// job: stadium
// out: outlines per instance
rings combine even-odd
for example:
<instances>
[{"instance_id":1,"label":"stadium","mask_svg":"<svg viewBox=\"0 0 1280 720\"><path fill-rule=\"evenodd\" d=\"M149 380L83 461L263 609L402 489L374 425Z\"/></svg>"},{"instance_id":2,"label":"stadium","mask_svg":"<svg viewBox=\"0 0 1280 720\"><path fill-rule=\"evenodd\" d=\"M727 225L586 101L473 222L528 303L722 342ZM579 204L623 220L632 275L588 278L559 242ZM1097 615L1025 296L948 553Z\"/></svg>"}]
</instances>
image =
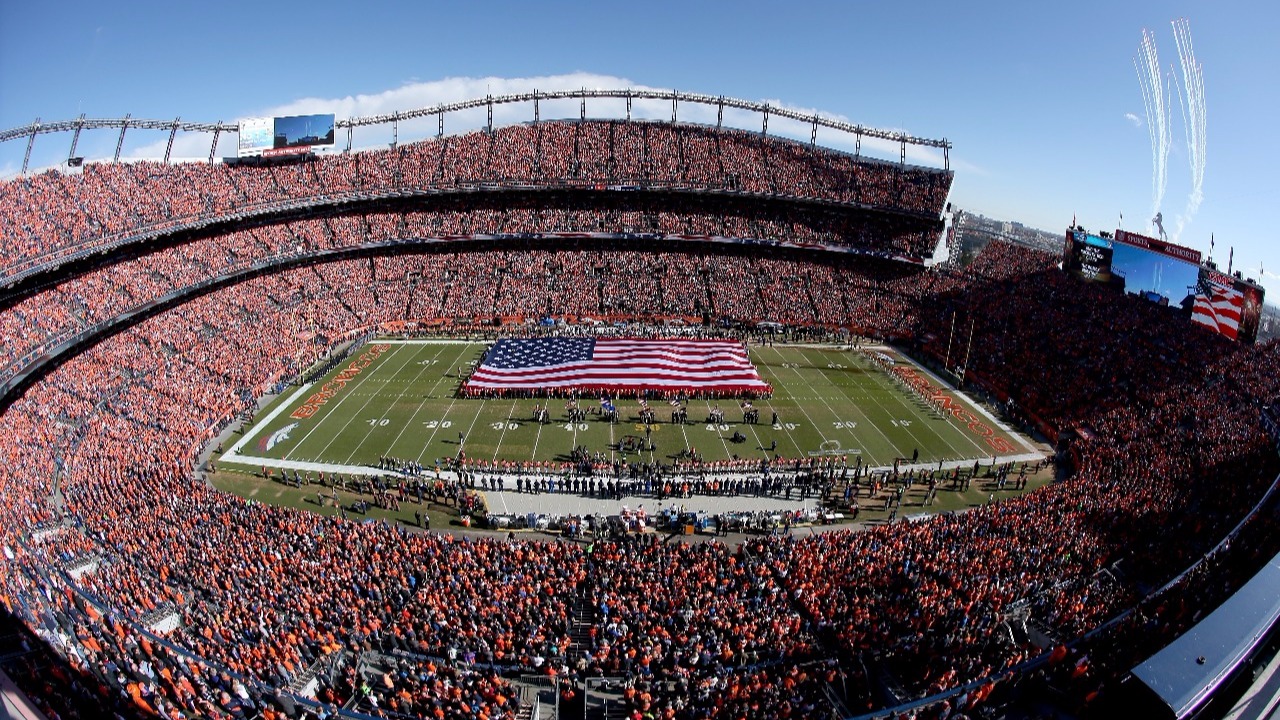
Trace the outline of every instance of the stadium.
<instances>
[{"instance_id":1,"label":"stadium","mask_svg":"<svg viewBox=\"0 0 1280 720\"><path fill-rule=\"evenodd\" d=\"M1099 281L1100 247L1119 258L1121 240L1072 227L1065 257L993 240L966 266L954 262L949 144L710 94L588 90L497 96L373 117L225 124L127 119L35 124L0 134L0 141L72 136L67 166L0 184L0 285L3 607L18 624L0 668L45 717L383 718L1182 717L1216 710L1273 636L1280 392L1280 343L1247 343L1248 322L1192 298L1185 312ZM82 129L186 131L213 134L207 163L79 158L75 146ZM1161 656L1200 632L1217 637L1191 670ZM392 147L353 150L352 129L393 125ZM450 113L487 108L486 127L449 135ZM399 143L400 122L435 119L435 137ZM632 118L632 100L670 103L670 121ZM811 125L810 142L769 134L778 117ZM907 164L908 145L941 150L942 168ZM528 108L526 122L494 126L494 105ZM864 138L901 148L896 162L861 154ZM543 118L544 102L578 102L578 117ZM716 125L681 121L690 104L718 110ZM219 133L238 133L239 156L214 158ZM1218 607L1246 620L1252 635L1213 623ZM626 114L602 118L591 110L599 99L625 100ZM724 123L725 107L750 114L752 128ZM853 153L823 143L834 133L853 138ZM1228 295L1232 278L1208 275Z\"/></svg>"}]
</instances>

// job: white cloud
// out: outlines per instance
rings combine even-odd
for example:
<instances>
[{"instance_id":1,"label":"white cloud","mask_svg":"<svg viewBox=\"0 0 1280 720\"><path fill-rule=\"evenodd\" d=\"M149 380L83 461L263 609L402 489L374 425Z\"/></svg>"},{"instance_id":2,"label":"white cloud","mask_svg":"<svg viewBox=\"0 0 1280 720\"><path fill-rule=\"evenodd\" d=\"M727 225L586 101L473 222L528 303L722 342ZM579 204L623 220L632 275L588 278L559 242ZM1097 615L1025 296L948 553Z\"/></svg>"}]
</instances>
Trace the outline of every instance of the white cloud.
<instances>
[{"instance_id":1,"label":"white cloud","mask_svg":"<svg viewBox=\"0 0 1280 720\"><path fill-rule=\"evenodd\" d=\"M1142 127L1143 123L1142 119L1133 113L1129 112L1124 114L1124 118L1130 122L1134 127Z\"/></svg>"},{"instance_id":2,"label":"white cloud","mask_svg":"<svg viewBox=\"0 0 1280 720\"><path fill-rule=\"evenodd\" d=\"M380 92L333 98L309 97L251 111L246 118L333 112L339 119L390 114L471 99L528 92L590 89L670 90L638 84L624 77L581 72L565 74L524 78L470 77L448 78L426 82L412 82ZM210 134L180 133L174 142L173 159L203 159L209 155ZM445 116L446 135L482 128L489 121L485 107ZM392 138L391 124L354 129L352 140L353 148L385 147ZM438 129L435 115L399 123L399 142L404 143L434 136ZM495 127L530 121L533 117L532 103L497 105L493 107ZM809 141L811 128L809 123L770 116L768 129L771 134ZM638 119L671 119L671 104L665 101L633 100L631 116ZM578 118L582 110L578 100L540 102L541 119ZM626 117L625 99L602 99L587 101L587 117ZM715 124L718 108L707 105L685 104L678 107L679 118L685 122ZM898 160L900 148L895 142L864 137L861 151L873 156ZM852 135L819 127L818 143L851 152L856 144ZM752 129L760 127L761 117L753 112L725 109L723 122L728 126ZM933 148L908 146L907 162L937 166L942 164L942 152ZM164 155L167 136L129 150L128 158L158 158ZM848 118L771 99L763 102L800 113L853 123ZM235 135L221 136L217 155L227 156L235 153ZM338 130L337 148L346 147L346 131Z\"/></svg>"}]
</instances>

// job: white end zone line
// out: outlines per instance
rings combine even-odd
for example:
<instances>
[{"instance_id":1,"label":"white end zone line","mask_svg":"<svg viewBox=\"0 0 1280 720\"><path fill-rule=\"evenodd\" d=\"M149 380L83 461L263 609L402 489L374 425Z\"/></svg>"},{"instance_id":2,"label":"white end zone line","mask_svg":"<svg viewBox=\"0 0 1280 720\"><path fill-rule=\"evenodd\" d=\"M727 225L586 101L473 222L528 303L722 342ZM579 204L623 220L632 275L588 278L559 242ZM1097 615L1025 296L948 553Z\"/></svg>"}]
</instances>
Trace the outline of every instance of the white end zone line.
<instances>
[{"instance_id":1,"label":"white end zone line","mask_svg":"<svg viewBox=\"0 0 1280 720\"><path fill-rule=\"evenodd\" d=\"M235 461L240 456L238 451L248 442L254 438L272 422L276 417L290 406L299 397L307 392L314 384L306 383L301 386L285 400L281 403L264 418L255 423L254 432L246 434L232 446L228 452L223 455L222 459L226 461ZM252 458L256 461L260 458Z\"/></svg>"}]
</instances>

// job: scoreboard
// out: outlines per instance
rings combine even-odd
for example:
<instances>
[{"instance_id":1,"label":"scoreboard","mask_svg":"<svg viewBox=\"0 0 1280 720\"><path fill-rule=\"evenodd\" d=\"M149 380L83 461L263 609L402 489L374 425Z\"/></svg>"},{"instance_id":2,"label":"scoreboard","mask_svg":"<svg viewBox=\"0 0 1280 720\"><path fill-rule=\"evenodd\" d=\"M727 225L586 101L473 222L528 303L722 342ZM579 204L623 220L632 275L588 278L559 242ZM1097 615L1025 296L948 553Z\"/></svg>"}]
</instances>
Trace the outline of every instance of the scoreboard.
<instances>
[{"instance_id":1,"label":"scoreboard","mask_svg":"<svg viewBox=\"0 0 1280 720\"><path fill-rule=\"evenodd\" d=\"M1071 274L1085 281L1109 283L1112 279L1111 272L1113 249L1110 242L1100 237L1076 230L1069 230L1066 237L1064 261L1064 268Z\"/></svg>"}]
</instances>

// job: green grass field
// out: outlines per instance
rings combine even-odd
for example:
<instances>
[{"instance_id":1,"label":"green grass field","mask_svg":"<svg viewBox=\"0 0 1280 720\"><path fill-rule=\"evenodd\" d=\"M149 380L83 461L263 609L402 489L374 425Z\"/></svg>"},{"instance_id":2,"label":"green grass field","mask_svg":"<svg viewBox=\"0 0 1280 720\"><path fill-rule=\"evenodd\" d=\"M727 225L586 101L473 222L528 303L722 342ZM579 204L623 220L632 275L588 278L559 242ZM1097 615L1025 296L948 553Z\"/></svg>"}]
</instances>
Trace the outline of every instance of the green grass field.
<instances>
[{"instance_id":1,"label":"green grass field","mask_svg":"<svg viewBox=\"0 0 1280 720\"><path fill-rule=\"evenodd\" d=\"M635 400L615 400L625 422L614 425L590 414L585 422L567 422L563 400L480 400L455 397L460 382L485 347L484 343L437 341L373 341L308 388L290 388L259 414L219 464L254 471L281 463L321 463L345 473L375 466L380 455L418 462L427 468L464 450L473 460L564 460L575 445L611 454L623 435L645 435ZM736 401L719 401L727 422L718 425L703 422L716 401L690 400L688 407L691 424L670 425L670 405L654 402L659 422L650 429L656 452L643 457L667 462L682 449L693 447L708 461L732 458L807 457L816 453L860 455L864 464L880 468L917 453L921 463L989 458L997 452L972 424L938 413L857 352L846 348L797 346L751 347L750 356L760 373L774 388L773 398L756 401L762 424L744 425ZM948 394L986 426L992 437L1011 443L1016 455L1031 450L947 390ZM553 421L545 425L532 421L534 407L547 404ZM317 404L314 396L327 386L334 391ZM742 444L729 441L735 430L747 436ZM583 408L599 407L595 399L583 401ZM309 414L298 409L309 403L315 413ZM776 411L779 423L768 423Z\"/></svg>"}]
</instances>

